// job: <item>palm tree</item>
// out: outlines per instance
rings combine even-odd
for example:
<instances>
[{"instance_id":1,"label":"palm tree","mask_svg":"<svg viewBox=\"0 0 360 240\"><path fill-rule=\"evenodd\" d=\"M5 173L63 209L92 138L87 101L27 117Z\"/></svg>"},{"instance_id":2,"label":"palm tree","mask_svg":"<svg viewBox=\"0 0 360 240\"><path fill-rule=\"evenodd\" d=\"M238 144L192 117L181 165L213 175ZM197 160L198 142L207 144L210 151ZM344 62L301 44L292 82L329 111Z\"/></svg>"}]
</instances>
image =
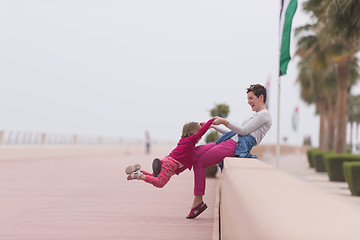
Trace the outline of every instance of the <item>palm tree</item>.
<instances>
[{"instance_id":1,"label":"palm tree","mask_svg":"<svg viewBox=\"0 0 360 240\"><path fill-rule=\"evenodd\" d=\"M319 149L329 150L333 149L333 142L332 140L334 136L334 118L333 95L336 94L336 80L334 77L334 68L331 64L325 69L317 68L314 63L317 57L311 56L301 59L298 65L299 69L299 75L297 80L301 86L301 98L309 104L315 104L317 111L320 116L319 143Z\"/></svg>"},{"instance_id":2,"label":"palm tree","mask_svg":"<svg viewBox=\"0 0 360 240\"><path fill-rule=\"evenodd\" d=\"M228 116L230 109L229 111L229 106L226 104L216 104L215 107L210 110L210 115L213 117L218 116L224 118L226 118Z\"/></svg>"},{"instance_id":3,"label":"palm tree","mask_svg":"<svg viewBox=\"0 0 360 240\"><path fill-rule=\"evenodd\" d=\"M315 24L309 24L296 29L296 36L301 36L298 42L298 48L296 54L302 58L311 58L311 62L304 67L308 70L305 71L311 74L307 76L302 76L299 74L298 82L305 81L311 81L313 90L310 94L309 89L302 86L302 91L315 96L314 103L320 116L319 143L319 149L330 150L334 149L335 125L335 107L336 91L337 85L335 75L335 68L333 63L329 60L332 54L333 45L328 40L329 38L324 26L326 21L324 9L326 5L326 1L318 0L310 0L303 4L305 11L309 12L315 20ZM306 80L303 78L309 78Z\"/></svg>"},{"instance_id":4,"label":"palm tree","mask_svg":"<svg viewBox=\"0 0 360 240\"><path fill-rule=\"evenodd\" d=\"M298 66L299 70L299 75L297 80L301 86L301 96L303 100L309 104L315 104L317 112L320 116L319 143L319 149L330 150L334 149L335 123L335 108L334 99L336 99L336 90L337 86L336 79L336 69L334 64L328 60L332 53L332 45L326 42L327 36L322 23L318 22L312 25L307 25L297 28L295 32L296 36L301 36L297 42L298 48L295 54L302 58Z\"/></svg>"},{"instance_id":5,"label":"palm tree","mask_svg":"<svg viewBox=\"0 0 360 240\"><path fill-rule=\"evenodd\" d=\"M213 117L218 116L224 118L225 118L228 116L230 109L228 105L226 104L216 104L210 111L210 116ZM220 136L220 134L216 131L211 131L206 135L205 140L206 143L215 142Z\"/></svg>"},{"instance_id":6,"label":"palm tree","mask_svg":"<svg viewBox=\"0 0 360 240\"><path fill-rule=\"evenodd\" d=\"M337 110L336 108L338 118L336 128L331 128L337 130L335 141L336 148L336 152L341 153L345 153L346 139L346 102L347 94L355 80L350 78L355 77L357 80L356 74L350 77L351 71L350 66L354 64L357 66L355 55L359 48L359 35L360 23L359 19L360 5L358 0L349 0L345 1L337 0L309 0L303 4L305 10L310 13L316 21L315 24L306 26L301 30L308 29L312 30L315 34L307 37L303 37L299 44L303 49L300 51L303 57L315 54L316 64L320 66L324 62L325 66L331 63L335 63L336 68L337 94L331 93L330 95L332 100L336 96ZM343 15L349 14L355 18L348 18ZM356 23L349 23L355 19ZM351 11L354 7L357 11ZM351 21L347 24L343 21ZM327 105L334 106L334 103ZM323 88L328 88L324 84Z\"/></svg>"},{"instance_id":7,"label":"palm tree","mask_svg":"<svg viewBox=\"0 0 360 240\"><path fill-rule=\"evenodd\" d=\"M338 119L337 126L336 149L336 153L344 153L346 145L346 128L347 122L346 107L347 95L350 87L349 78L349 67L355 59L355 55L360 49L360 0L328 0L329 2L327 10L327 16L328 30L333 38L334 44L338 45L338 58L334 59L337 64L338 72L338 86L337 111Z\"/></svg>"}]
</instances>

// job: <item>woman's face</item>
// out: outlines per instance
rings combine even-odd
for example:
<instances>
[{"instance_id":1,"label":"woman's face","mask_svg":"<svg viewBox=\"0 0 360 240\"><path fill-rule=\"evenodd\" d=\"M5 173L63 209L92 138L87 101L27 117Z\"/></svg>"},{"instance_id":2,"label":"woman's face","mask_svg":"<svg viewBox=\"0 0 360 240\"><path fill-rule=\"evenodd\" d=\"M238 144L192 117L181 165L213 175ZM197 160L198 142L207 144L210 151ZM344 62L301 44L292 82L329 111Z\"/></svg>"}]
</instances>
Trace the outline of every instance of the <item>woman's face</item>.
<instances>
[{"instance_id":1,"label":"woman's face","mask_svg":"<svg viewBox=\"0 0 360 240\"><path fill-rule=\"evenodd\" d=\"M247 92L248 103L252 109L252 111L253 111L257 112L261 110L261 107L263 102L262 97L263 99L263 95L260 95L260 97L257 97L253 92L249 92L248 94Z\"/></svg>"}]
</instances>

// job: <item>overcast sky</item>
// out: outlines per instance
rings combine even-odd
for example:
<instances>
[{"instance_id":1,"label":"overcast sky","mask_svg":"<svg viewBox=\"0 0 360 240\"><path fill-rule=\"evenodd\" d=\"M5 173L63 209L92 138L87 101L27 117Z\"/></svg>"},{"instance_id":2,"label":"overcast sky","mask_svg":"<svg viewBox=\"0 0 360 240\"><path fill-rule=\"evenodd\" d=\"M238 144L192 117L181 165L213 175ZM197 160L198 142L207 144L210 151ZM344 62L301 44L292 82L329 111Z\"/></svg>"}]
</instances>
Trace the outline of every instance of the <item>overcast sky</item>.
<instances>
[{"instance_id":1,"label":"overcast sky","mask_svg":"<svg viewBox=\"0 0 360 240\"><path fill-rule=\"evenodd\" d=\"M273 126L263 142L276 142L279 29L279 15L280 1L261 0L257 1L209 0L112 0L66 0L52 1L4 0L0 9L0 79L1 83L0 106L1 112L0 129L11 129L66 133L91 134L144 139L147 129L153 139L178 141L183 124L189 121L205 121L210 118L209 111L216 103L227 103L230 107L229 120L239 123L252 114L247 102L245 89L252 83L266 84L267 79L271 78L270 99L270 111L273 117ZM286 136L290 144L301 144L304 136L311 135L315 143L318 138L318 118L314 116L315 108L303 103L299 97L299 86L297 82L296 58L290 62L287 75L281 78L281 137ZM300 2L294 21L293 28L308 23L309 19L302 11ZM291 115L297 105L300 110L299 132L294 132L291 125ZM296 39L292 38L291 56L295 50Z\"/></svg>"}]
</instances>

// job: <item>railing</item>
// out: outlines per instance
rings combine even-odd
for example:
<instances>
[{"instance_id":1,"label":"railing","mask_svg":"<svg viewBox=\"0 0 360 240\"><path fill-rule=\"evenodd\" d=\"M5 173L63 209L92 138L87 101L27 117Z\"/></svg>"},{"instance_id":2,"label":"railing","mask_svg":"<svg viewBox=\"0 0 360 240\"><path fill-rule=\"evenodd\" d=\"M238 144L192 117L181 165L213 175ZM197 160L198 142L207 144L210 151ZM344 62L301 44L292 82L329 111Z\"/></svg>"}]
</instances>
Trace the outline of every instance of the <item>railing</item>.
<instances>
[{"instance_id":1,"label":"railing","mask_svg":"<svg viewBox=\"0 0 360 240\"><path fill-rule=\"evenodd\" d=\"M77 135L73 134L64 134L46 133L40 132L0 130L0 161L3 160L41 158L84 156L115 154L129 154L142 152L143 153L148 153L145 143L145 139L125 138L102 136ZM175 145L175 143L168 141L160 141L152 140L150 153L163 153L165 148L166 152L170 151Z\"/></svg>"},{"instance_id":2,"label":"railing","mask_svg":"<svg viewBox=\"0 0 360 240\"><path fill-rule=\"evenodd\" d=\"M57 144L71 145L74 144L120 144L124 143L124 139L115 137L93 136L86 135L66 134L51 133L37 132L26 131L6 130L2 130L0 133L0 145L41 145L50 144L48 145Z\"/></svg>"}]
</instances>

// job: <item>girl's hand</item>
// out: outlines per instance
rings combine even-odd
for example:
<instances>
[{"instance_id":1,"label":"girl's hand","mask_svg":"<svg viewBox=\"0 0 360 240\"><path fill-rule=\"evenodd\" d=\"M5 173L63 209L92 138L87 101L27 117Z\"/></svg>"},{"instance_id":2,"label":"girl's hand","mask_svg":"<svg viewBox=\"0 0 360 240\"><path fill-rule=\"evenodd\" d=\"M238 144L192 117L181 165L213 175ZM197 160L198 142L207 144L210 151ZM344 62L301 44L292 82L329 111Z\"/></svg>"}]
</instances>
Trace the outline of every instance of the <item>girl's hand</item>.
<instances>
[{"instance_id":1,"label":"girl's hand","mask_svg":"<svg viewBox=\"0 0 360 240\"><path fill-rule=\"evenodd\" d=\"M212 125L218 125L222 124L222 123L224 119L220 117L215 117L215 119L212 123Z\"/></svg>"}]
</instances>

